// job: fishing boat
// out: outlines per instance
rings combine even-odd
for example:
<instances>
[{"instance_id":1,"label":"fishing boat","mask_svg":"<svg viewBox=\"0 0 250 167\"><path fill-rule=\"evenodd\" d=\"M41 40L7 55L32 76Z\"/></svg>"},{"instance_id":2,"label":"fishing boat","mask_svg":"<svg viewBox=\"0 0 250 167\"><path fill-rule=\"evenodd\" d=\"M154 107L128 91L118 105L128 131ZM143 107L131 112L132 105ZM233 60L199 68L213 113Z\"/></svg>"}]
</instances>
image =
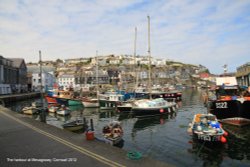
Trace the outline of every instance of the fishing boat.
<instances>
[{"instance_id":1,"label":"fishing boat","mask_svg":"<svg viewBox=\"0 0 250 167\"><path fill-rule=\"evenodd\" d=\"M64 116L70 114L70 112L71 112L69 108L66 107L63 105L57 109L56 112L59 116L60 115Z\"/></svg>"},{"instance_id":2,"label":"fishing boat","mask_svg":"<svg viewBox=\"0 0 250 167\"><path fill-rule=\"evenodd\" d=\"M240 90L235 77L220 77L216 78L216 88L215 93L216 97L213 99L209 99L208 102L208 108L209 112L213 114L217 117L220 122L226 123L239 126L242 126L250 124L250 94L247 90L243 91Z\"/></svg>"},{"instance_id":3,"label":"fishing boat","mask_svg":"<svg viewBox=\"0 0 250 167\"><path fill-rule=\"evenodd\" d=\"M228 140L224 137L228 135L226 131L222 129L222 128L215 115L211 114L195 114L193 119L192 123L189 124L189 128L188 131L192 136L193 134L193 138L199 140L199 141L212 142L226 143L227 141Z\"/></svg>"},{"instance_id":4,"label":"fishing boat","mask_svg":"<svg viewBox=\"0 0 250 167\"><path fill-rule=\"evenodd\" d=\"M82 129L87 129L87 125L84 123L83 119L76 119L76 120L64 123L62 126L64 129L71 131L78 131Z\"/></svg>"},{"instance_id":5,"label":"fishing boat","mask_svg":"<svg viewBox=\"0 0 250 167\"><path fill-rule=\"evenodd\" d=\"M23 115L24 114L33 115L33 114L37 114L39 111L39 109L33 106L29 106L22 108Z\"/></svg>"},{"instance_id":6,"label":"fishing boat","mask_svg":"<svg viewBox=\"0 0 250 167\"><path fill-rule=\"evenodd\" d=\"M108 144L115 145L120 143L118 142L121 142L123 134L123 131L121 125L119 121L113 121L107 125L103 127L103 135L105 142L110 143Z\"/></svg>"}]
</instances>

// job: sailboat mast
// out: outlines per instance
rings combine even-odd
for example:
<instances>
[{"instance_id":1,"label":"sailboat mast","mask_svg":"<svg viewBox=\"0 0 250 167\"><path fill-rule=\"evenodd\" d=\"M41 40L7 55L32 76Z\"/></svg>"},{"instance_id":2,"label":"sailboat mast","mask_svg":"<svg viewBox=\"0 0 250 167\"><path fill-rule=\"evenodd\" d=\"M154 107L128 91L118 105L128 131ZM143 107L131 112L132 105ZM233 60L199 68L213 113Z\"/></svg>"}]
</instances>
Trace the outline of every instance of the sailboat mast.
<instances>
[{"instance_id":1,"label":"sailboat mast","mask_svg":"<svg viewBox=\"0 0 250 167\"><path fill-rule=\"evenodd\" d=\"M152 89L151 85L152 87L151 81L152 83L151 78L151 57L150 42L150 16L147 16L148 20L148 56L149 62L149 66L148 70L149 68L148 73L149 71L148 82L149 98L152 99Z\"/></svg>"},{"instance_id":2,"label":"sailboat mast","mask_svg":"<svg viewBox=\"0 0 250 167\"><path fill-rule=\"evenodd\" d=\"M136 82L135 83L134 92L136 90L138 83L138 74L137 70L136 55L136 50L137 36L137 27L135 27L135 32L134 47L134 67L136 69L134 69L136 81L135 79Z\"/></svg>"},{"instance_id":3,"label":"sailboat mast","mask_svg":"<svg viewBox=\"0 0 250 167\"><path fill-rule=\"evenodd\" d=\"M96 95L98 100L99 98L99 73L98 75L99 72L99 68L98 70L99 65L98 52L97 50L96 52Z\"/></svg>"}]
</instances>

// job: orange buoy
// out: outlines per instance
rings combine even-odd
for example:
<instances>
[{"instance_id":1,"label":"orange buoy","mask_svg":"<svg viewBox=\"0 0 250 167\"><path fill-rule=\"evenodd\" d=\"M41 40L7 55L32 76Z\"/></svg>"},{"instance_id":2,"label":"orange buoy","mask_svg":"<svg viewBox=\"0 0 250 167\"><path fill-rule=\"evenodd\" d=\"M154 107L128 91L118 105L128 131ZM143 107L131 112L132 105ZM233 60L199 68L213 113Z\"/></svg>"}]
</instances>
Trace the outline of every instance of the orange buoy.
<instances>
[{"instance_id":1,"label":"orange buoy","mask_svg":"<svg viewBox=\"0 0 250 167\"><path fill-rule=\"evenodd\" d=\"M222 143L226 143L227 141L227 139L225 137L221 136L221 141Z\"/></svg>"},{"instance_id":2,"label":"orange buoy","mask_svg":"<svg viewBox=\"0 0 250 167\"><path fill-rule=\"evenodd\" d=\"M94 140L94 132L92 131L87 131L86 134L86 140Z\"/></svg>"},{"instance_id":3,"label":"orange buoy","mask_svg":"<svg viewBox=\"0 0 250 167\"><path fill-rule=\"evenodd\" d=\"M164 109L160 109L160 113L163 113L164 111Z\"/></svg>"}]
</instances>

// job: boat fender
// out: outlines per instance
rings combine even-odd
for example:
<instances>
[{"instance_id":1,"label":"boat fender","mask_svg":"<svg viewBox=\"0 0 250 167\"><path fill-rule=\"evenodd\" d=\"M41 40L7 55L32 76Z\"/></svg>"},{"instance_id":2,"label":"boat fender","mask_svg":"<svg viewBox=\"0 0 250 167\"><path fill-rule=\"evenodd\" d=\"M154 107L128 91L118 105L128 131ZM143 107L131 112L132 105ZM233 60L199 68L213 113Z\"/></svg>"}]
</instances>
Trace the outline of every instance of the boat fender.
<instances>
[{"instance_id":1,"label":"boat fender","mask_svg":"<svg viewBox=\"0 0 250 167\"><path fill-rule=\"evenodd\" d=\"M227 139L223 136L221 136L221 141L222 143L226 143L227 141Z\"/></svg>"},{"instance_id":2,"label":"boat fender","mask_svg":"<svg viewBox=\"0 0 250 167\"><path fill-rule=\"evenodd\" d=\"M168 110L169 114L171 111L171 109L169 107Z\"/></svg>"},{"instance_id":3,"label":"boat fender","mask_svg":"<svg viewBox=\"0 0 250 167\"><path fill-rule=\"evenodd\" d=\"M224 131L223 136L228 136L228 132L226 131Z\"/></svg>"}]
</instances>

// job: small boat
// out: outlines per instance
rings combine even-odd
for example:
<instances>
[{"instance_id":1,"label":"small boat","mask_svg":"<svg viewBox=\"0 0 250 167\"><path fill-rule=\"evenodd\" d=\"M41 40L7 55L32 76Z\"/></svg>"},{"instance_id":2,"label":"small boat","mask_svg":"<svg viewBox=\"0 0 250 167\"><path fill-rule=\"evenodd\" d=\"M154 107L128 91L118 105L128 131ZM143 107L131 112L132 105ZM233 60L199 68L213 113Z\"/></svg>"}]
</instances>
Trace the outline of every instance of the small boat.
<instances>
[{"instance_id":1,"label":"small boat","mask_svg":"<svg viewBox=\"0 0 250 167\"><path fill-rule=\"evenodd\" d=\"M55 105L50 104L49 106L48 104L48 111L52 113L55 113L59 107L59 105L53 104Z\"/></svg>"},{"instance_id":2,"label":"small boat","mask_svg":"<svg viewBox=\"0 0 250 167\"><path fill-rule=\"evenodd\" d=\"M24 107L22 110L23 114L34 115L32 114L37 114L39 111L39 109L33 106L27 106L29 107Z\"/></svg>"},{"instance_id":3,"label":"small boat","mask_svg":"<svg viewBox=\"0 0 250 167\"><path fill-rule=\"evenodd\" d=\"M87 129L87 125L84 123L83 119L76 119L76 120L64 123L62 126L64 129L71 131L78 131L82 129Z\"/></svg>"},{"instance_id":4,"label":"small boat","mask_svg":"<svg viewBox=\"0 0 250 167\"><path fill-rule=\"evenodd\" d=\"M119 121L113 121L108 125L104 126L103 129L103 135L105 142L109 143L109 144L113 145L120 144L118 143L122 140L123 132L122 128Z\"/></svg>"},{"instance_id":5,"label":"small boat","mask_svg":"<svg viewBox=\"0 0 250 167\"><path fill-rule=\"evenodd\" d=\"M99 104L98 99L93 99L85 97L86 98L82 98L82 103L85 108L95 108L99 107Z\"/></svg>"},{"instance_id":6,"label":"small boat","mask_svg":"<svg viewBox=\"0 0 250 167\"><path fill-rule=\"evenodd\" d=\"M226 143L227 141L225 137L226 135L227 137L227 132L223 129L222 129L221 125L218 121L215 115L211 114L195 114L193 119L192 123L189 124L189 127L188 132L192 134L195 139L197 139L200 141Z\"/></svg>"},{"instance_id":7,"label":"small boat","mask_svg":"<svg viewBox=\"0 0 250 167\"><path fill-rule=\"evenodd\" d=\"M61 107L56 110L56 112L59 116L60 115L64 116L70 114L70 112L69 108L68 108L63 105Z\"/></svg>"}]
</instances>

